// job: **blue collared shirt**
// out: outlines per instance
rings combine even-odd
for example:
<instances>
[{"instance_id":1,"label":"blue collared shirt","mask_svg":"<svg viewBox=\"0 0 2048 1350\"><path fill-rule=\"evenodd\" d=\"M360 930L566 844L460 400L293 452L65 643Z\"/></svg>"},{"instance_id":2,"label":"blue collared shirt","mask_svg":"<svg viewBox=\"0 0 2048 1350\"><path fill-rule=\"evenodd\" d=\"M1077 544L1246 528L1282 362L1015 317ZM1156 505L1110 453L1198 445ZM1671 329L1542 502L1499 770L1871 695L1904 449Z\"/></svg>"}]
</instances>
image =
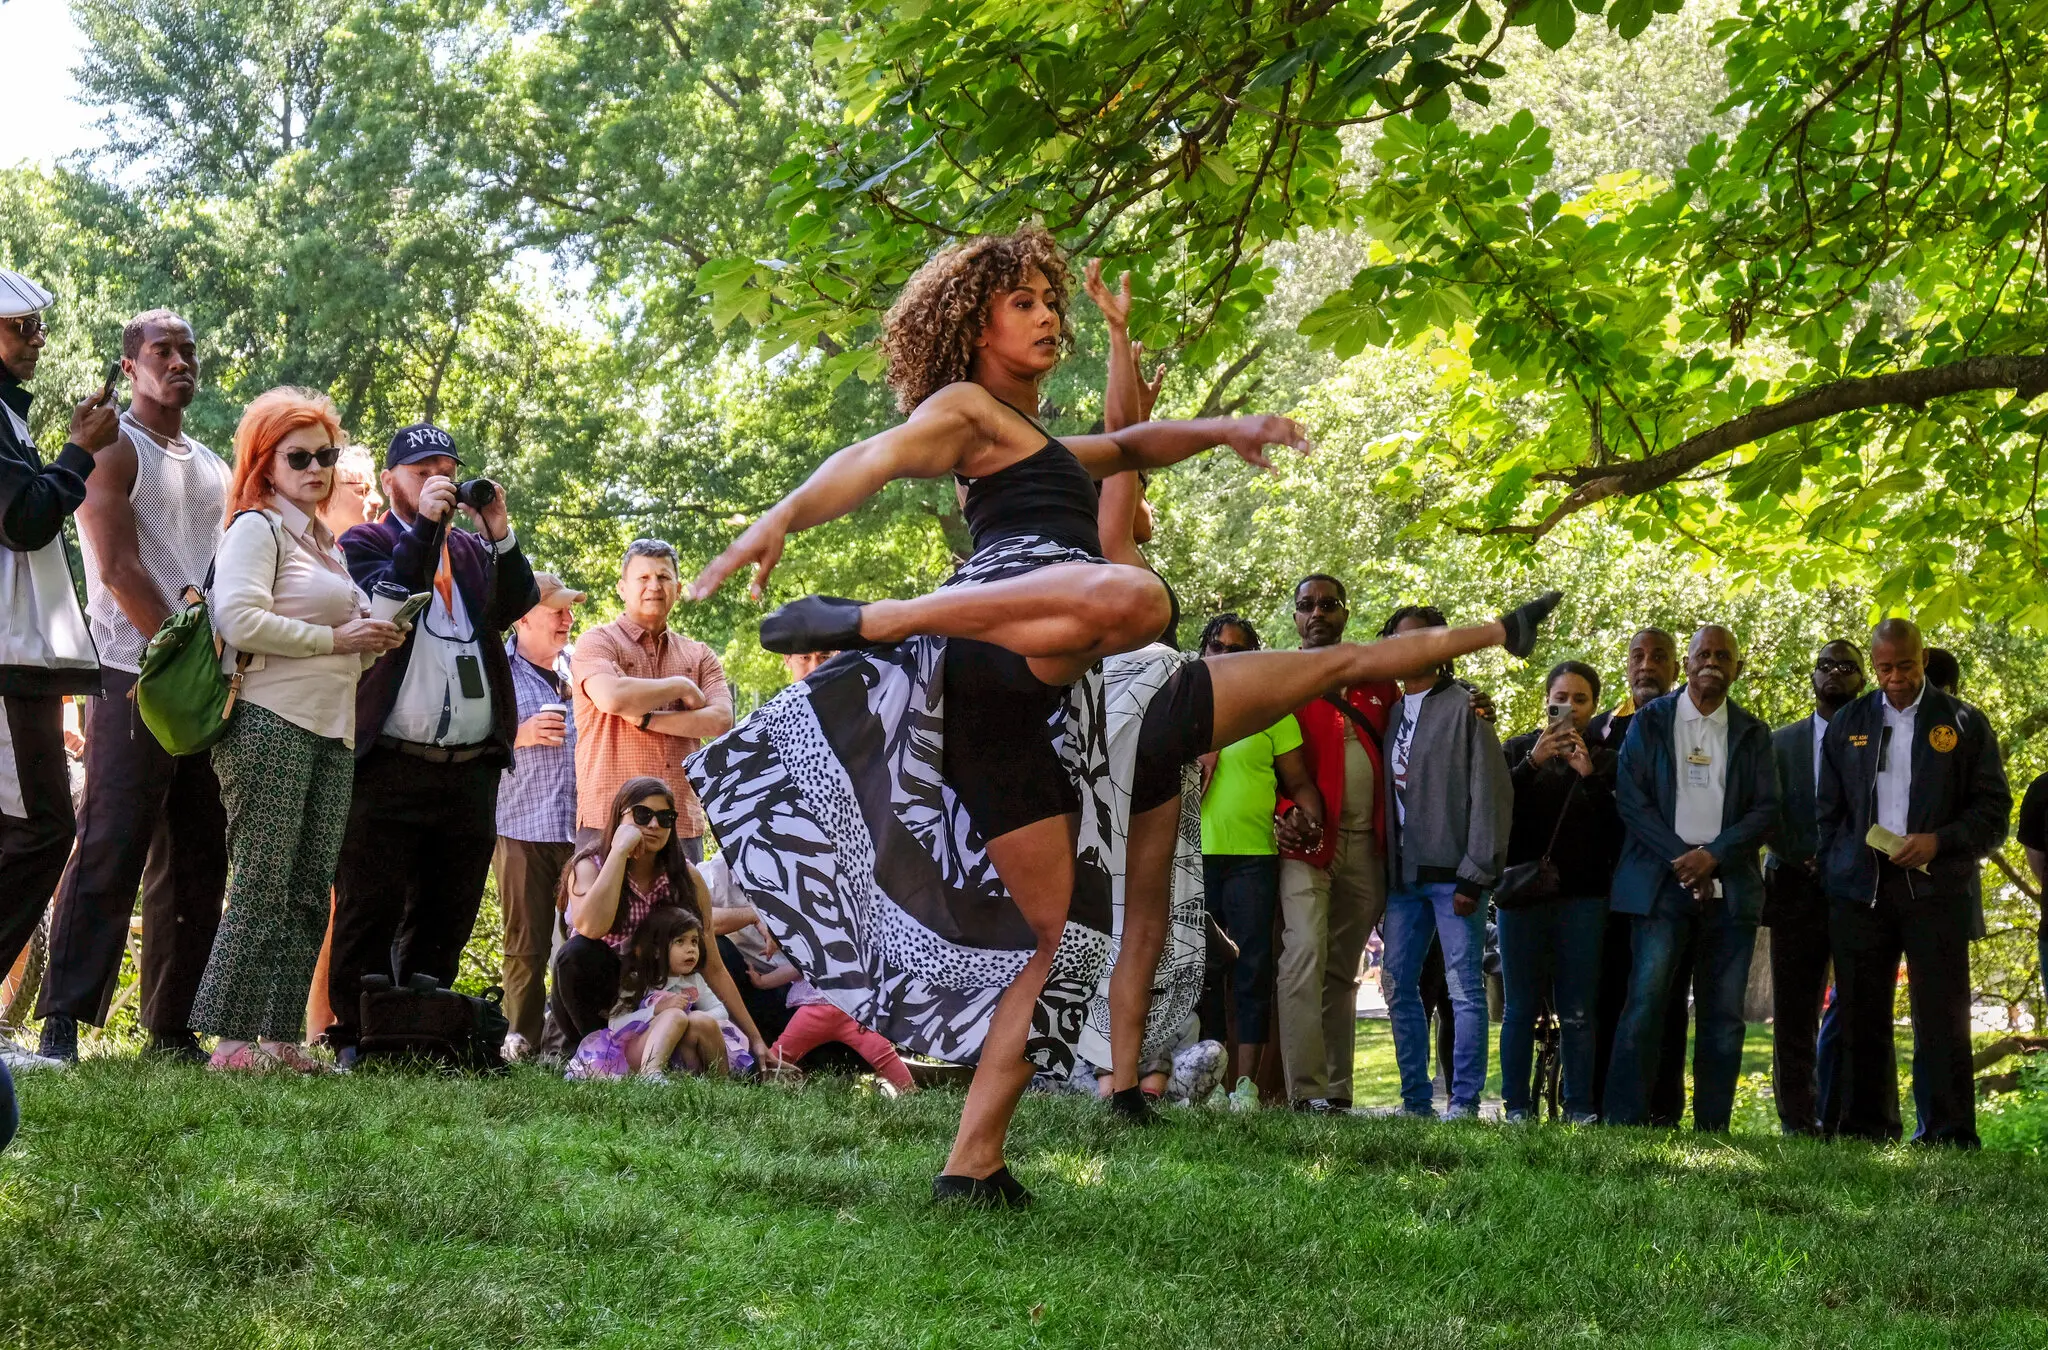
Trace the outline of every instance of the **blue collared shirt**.
<instances>
[{"instance_id":1,"label":"blue collared shirt","mask_svg":"<svg viewBox=\"0 0 2048 1350\"><path fill-rule=\"evenodd\" d=\"M497 831L500 836L531 842L573 843L576 807L574 717L569 716L565 743L559 746L524 746L515 750L515 766L504 774L497 805ZM547 703L569 704L569 653L565 649L552 672L536 666L518 651L516 636L507 642L517 707L516 720L522 723Z\"/></svg>"}]
</instances>

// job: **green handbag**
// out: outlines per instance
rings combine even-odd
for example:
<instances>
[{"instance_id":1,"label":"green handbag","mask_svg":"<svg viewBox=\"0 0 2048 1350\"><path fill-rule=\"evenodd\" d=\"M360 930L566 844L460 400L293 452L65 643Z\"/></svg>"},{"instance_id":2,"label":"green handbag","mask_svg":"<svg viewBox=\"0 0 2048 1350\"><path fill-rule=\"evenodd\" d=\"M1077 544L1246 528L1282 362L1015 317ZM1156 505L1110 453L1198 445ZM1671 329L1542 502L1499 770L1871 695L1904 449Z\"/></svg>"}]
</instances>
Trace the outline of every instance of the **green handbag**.
<instances>
[{"instance_id":1,"label":"green handbag","mask_svg":"<svg viewBox=\"0 0 2048 1350\"><path fill-rule=\"evenodd\" d=\"M235 673L229 677L221 669L222 640L213 631L205 590L187 585L181 596L183 608L169 616L151 639L140 662L140 672L131 693L141 720L167 752L177 757L209 750L224 735L252 654L238 653ZM205 587L210 590L214 574L210 567Z\"/></svg>"}]
</instances>

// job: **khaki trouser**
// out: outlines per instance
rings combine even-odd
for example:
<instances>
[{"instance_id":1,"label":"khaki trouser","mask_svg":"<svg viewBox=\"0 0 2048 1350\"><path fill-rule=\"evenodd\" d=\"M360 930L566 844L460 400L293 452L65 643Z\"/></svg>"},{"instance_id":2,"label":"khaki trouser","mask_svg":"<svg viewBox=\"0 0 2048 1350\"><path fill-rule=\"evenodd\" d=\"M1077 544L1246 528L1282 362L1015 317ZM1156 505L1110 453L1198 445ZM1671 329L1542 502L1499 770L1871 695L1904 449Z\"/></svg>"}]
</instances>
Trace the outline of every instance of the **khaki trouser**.
<instances>
[{"instance_id":1,"label":"khaki trouser","mask_svg":"<svg viewBox=\"0 0 2048 1350\"><path fill-rule=\"evenodd\" d=\"M544 982L557 927L556 886L574 851L572 844L523 841L499 836L493 861L503 924L503 1006L511 1029L536 1047L540 1042L546 1002Z\"/></svg>"},{"instance_id":2,"label":"khaki trouser","mask_svg":"<svg viewBox=\"0 0 2048 1350\"><path fill-rule=\"evenodd\" d=\"M1282 860L1280 891L1283 930L1275 983L1280 1043L1290 1100L1298 1102L1319 1098L1351 1099L1355 1044L1356 1000L1366 942L1383 915L1386 902L1385 867L1375 834L1369 831L1340 831L1328 871L1294 859Z\"/></svg>"}]
</instances>

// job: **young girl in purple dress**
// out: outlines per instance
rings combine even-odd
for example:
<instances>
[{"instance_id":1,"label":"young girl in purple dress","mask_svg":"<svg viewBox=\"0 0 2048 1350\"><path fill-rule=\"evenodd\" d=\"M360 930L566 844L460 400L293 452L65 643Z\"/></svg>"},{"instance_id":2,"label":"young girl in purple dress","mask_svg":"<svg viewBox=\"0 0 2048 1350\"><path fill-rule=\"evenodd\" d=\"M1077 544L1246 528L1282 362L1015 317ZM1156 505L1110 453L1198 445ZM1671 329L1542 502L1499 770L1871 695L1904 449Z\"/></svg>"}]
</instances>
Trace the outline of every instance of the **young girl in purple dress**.
<instances>
[{"instance_id":1,"label":"young girl in purple dress","mask_svg":"<svg viewBox=\"0 0 2048 1350\"><path fill-rule=\"evenodd\" d=\"M714 1076L748 1072L755 1066L746 1035L734 1024L700 972L706 938L700 920L688 911L664 904L647 912L629 942L620 984L620 995L608 1026L589 1033L578 1047L565 1075L574 1078L641 1076L660 1080L671 1068Z\"/></svg>"}]
</instances>

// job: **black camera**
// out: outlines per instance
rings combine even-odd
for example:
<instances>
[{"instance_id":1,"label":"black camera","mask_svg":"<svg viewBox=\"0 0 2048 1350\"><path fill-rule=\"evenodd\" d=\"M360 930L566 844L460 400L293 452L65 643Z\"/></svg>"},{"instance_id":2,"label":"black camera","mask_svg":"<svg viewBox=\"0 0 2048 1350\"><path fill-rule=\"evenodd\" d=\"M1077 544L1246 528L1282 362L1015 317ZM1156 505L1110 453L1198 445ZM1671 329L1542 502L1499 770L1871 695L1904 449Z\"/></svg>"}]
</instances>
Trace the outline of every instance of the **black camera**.
<instances>
[{"instance_id":1,"label":"black camera","mask_svg":"<svg viewBox=\"0 0 2048 1350\"><path fill-rule=\"evenodd\" d=\"M466 480L456 487L456 498L459 504L481 512L497 500L498 490L495 484L485 478Z\"/></svg>"}]
</instances>

